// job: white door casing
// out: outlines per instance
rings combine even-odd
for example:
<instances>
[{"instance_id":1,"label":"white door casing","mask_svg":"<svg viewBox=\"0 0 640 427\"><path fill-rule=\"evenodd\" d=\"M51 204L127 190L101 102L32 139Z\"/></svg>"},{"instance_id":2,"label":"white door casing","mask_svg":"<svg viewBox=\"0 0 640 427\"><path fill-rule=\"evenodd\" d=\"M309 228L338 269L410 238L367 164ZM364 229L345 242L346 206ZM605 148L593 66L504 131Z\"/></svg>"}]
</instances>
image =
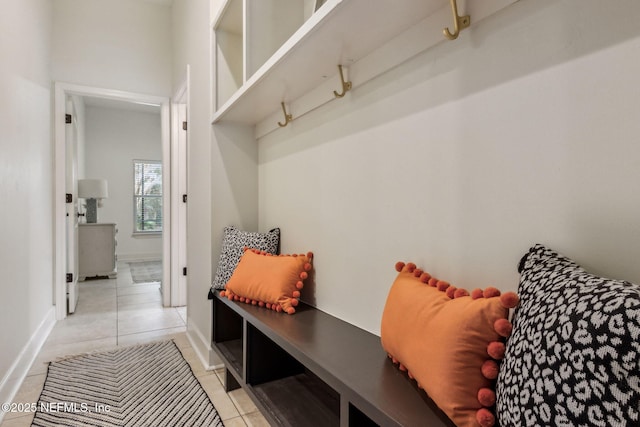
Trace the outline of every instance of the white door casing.
<instances>
[{"instance_id":1,"label":"white door casing","mask_svg":"<svg viewBox=\"0 0 640 427\"><path fill-rule=\"evenodd\" d=\"M171 301L171 306L186 306L188 277L185 273L187 268L187 193L187 147L189 136L188 116L189 90L189 67L187 66L186 76L173 98L172 105L172 138L171 159L173 172L171 179L173 197L171 202L172 220L171 275L172 280Z\"/></svg>"},{"instance_id":2,"label":"white door casing","mask_svg":"<svg viewBox=\"0 0 640 427\"><path fill-rule=\"evenodd\" d=\"M168 191L163 191L163 202L165 219L163 233L163 260L170 260L170 238L171 234L170 199L171 195L170 184L171 169L170 162L170 100L165 97L141 94L116 90L92 87L60 82L56 82L54 86L54 219L53 235L54 249L53 271L54 303L56 307L56 320L64 319L67 314L67 296L66 275L67 271L66 193L67 165L66 132L65 116L66 112L66 99L68 95L91 96L127 102L147 104L160 106L161 113L163 168L163 184ZM162 286L163 300L163 305L169 305L170 289L171 285L168 265L163 270Z\"/></svg>"},{"instance_id":3,"label":"white door casing","mask_svg":"<svg viewBox=\"0 0 640 427\"><path fill-rule=\"evenodd\" d=\"M74 313L78 298L78 290L77 286L78 278L78 212L77 190L78 168L77 151L78 153L78 123L75 105L71 96L67 96L66 105L66 117L69 117L70 124L65 118L66 127L65 131L66 151L66 177L65 184L66 192L65 197L70 197L66 201L66 260L67 286L68 310L69 314Z\"/></svg>"}]
</instances>

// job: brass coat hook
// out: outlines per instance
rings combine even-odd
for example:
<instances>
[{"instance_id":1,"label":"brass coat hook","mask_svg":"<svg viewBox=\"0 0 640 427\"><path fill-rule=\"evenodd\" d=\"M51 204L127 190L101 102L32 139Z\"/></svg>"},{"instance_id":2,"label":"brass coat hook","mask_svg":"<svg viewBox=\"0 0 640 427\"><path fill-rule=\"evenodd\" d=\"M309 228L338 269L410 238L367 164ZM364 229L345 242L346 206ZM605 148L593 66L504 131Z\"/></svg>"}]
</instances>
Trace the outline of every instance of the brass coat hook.
<instances>
[{"instance_id":1,"label":"brass coat hook","mask_svg":"<svg viewBox=\"0 0 640 427\"><path fill-rule=\"evenodd\" d=\"M342 65L338 65L342 87L342 92L340 93L334 90L333 92L335 97L338 98L343 98L347 91L348 91L352 89L352 82L350 81L345 81L343 73L343 70Z\"/></svg>"},{"instance_id":2,"label":"brass coat hook","mask_svg":"<svg viewBox=\"0 0 640 427\"><path fill-rule=\"evenodd\" d=\"M287 113L284 102L281 102L281 104L285 119L285 121L284 123L280 122L278 122L278 124L280 127L284 127L288 125L288 123L292 121L293 119L292 114L288 113Z\"/></svg>"},{"instance_id":3,"label":"brass coat hook","mask_svg":"<svg viewBox=\"0 0 640 427\"><path fill-rule=\"evenodd\" d=\"M457 4L456 0L450 0L453 15L455 32L453 33L450 32L449 28L444 28L443 31L444 36L450 40L454 40L458 37L461 30L470 27L470 15L460 16L458 14L457 8Z\"/></svg>"}]
</instances>

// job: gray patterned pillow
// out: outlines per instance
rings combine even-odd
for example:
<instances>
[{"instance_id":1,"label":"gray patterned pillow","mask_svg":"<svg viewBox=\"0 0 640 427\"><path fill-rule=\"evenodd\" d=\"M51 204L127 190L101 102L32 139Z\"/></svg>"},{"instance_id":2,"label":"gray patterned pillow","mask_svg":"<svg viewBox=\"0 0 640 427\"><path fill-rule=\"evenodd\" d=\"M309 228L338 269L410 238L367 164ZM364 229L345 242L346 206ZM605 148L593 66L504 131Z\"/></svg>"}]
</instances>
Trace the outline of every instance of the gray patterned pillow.
<instances>
[{"instance_id":1,"label":"gray patterned pillow","mask_svg":"<svg viewBox=\"0 0 640 427\"><path fill-rule=\"evenodd\" d=\"M234 226L224 227L224 234L220 257L215 277L212 286L215 289L223 289L234 271L243 253L245 247L256 249L274 254L279 254L280 234L280 229L276 228L266 233L250 232L240 230Z\"/></svg>"},{"instance_id":2,"label":"gray patterned pillow","mask_svg":"<svg viewBox=\"0 0 640 427\"><path fill-rule=\"evenodd\" d=\"M519 288L520 304L514 313L512 334L507 342L505 357L501 366L496 386L498 423L503 426L640 426L640 286L624 281L607 279L590 274L569 259L541 245L535 245L520 262L521 279Z\"/></svg>"}]
</instances>

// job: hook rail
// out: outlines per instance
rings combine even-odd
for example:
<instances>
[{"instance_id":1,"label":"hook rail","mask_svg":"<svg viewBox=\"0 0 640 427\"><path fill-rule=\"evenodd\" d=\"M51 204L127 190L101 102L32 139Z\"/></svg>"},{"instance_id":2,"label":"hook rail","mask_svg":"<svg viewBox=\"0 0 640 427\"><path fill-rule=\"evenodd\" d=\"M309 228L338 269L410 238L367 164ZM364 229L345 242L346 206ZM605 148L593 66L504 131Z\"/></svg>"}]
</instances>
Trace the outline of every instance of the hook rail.
<instances>
[{"instance_id":1,"label":"hook rail","mask_svg":"<svg viewBox=\"0 0 640 427\"><path fill-rule=\"evenodd\" d=\"M334 90L333 93L336 98L341 98L345 96L346 92L350 91L353 87L352 82L350 81L345 81L343 68L342 65L338 65L342 89L341 92ZM284 117L284 122L278 121L277 123L280 128L285 127L294 120L292 115L289 111L288 113L284 102L281 102L281 106ZM307 114L309 111L301 114L301 116ZM319 107L316 107L311 110L314 110Z\"/></svg>"}]
</instances>

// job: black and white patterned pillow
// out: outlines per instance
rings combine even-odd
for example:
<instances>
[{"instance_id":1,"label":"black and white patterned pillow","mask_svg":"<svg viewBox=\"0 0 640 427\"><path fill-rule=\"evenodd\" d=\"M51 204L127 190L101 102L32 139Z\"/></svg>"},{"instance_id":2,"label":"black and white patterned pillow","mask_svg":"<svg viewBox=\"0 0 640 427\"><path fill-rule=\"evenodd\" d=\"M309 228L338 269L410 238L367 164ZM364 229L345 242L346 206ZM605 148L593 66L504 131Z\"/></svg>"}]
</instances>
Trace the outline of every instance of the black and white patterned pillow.
<instances>
[{"instance_id":1,"label":"black and white patterned pillow","mask_svg":"<svg viewBox=\"0 0 640 427\"><path fill-rule=\"evenodd\" d=\"M519 290L520 304L514 313L512 334L508 340L496 387L497 398L496 409L499 424L503 426L640 426L640 286L624 281L607 279L590 274L569 259L541 245L536 245L523 257L519 268L521 275Z\"/></svg>"},{"instance_id":2,"label":"black and white patterned pillow","mask_svg":"<svg viewBox=\"0 0 640 427\"><path fill-rule=\"evenodd\" d=\"M212 288L217 289L223 289L233 273L244 251L245 247L256 249L274 254L279 254L280 236L280 228L273 229L266 233L250 232L244 231L232 226L224 227L224 233L222 246L215 278L212 284Z\"/></svg>"}]
</instances>

